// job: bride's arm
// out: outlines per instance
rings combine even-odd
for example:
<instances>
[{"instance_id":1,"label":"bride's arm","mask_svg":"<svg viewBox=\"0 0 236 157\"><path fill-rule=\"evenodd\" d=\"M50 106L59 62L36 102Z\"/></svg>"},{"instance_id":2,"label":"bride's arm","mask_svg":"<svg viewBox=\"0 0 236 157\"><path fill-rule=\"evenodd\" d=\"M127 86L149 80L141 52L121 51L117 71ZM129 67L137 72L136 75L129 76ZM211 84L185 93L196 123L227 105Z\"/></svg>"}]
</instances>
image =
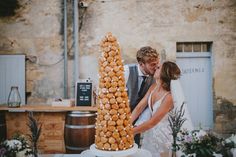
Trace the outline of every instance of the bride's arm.
<instances>
[{"instance_id":1,"label":"bride's arm","mask_svg":"<svg viewBox=\"0 0 236 157\"><path fill-rule=\"evenodd\" d=\"M134 127L134 134L142 133L143 132L150 129L156 125L159 125L156 123L159 123L164 116L173 108L173 102L171 94L168 94L164 99L162 102L162 103L158 109L152 117L147 121L136 127Z\"/></svg>"},{"instance_id":2,"label":"bride's arm","mask_svg":"<svg viewBox=\"0 0 236 157\"><path fill-rule=\"evenodd\" d=\"M132 112L131 117L131 123L132 123L136 120L146 107L148 103L148 97L150 94L150 93L153 89L155 85L153 84L149 89L145 95L135 108Z\"/></svg>"}]
</instances>

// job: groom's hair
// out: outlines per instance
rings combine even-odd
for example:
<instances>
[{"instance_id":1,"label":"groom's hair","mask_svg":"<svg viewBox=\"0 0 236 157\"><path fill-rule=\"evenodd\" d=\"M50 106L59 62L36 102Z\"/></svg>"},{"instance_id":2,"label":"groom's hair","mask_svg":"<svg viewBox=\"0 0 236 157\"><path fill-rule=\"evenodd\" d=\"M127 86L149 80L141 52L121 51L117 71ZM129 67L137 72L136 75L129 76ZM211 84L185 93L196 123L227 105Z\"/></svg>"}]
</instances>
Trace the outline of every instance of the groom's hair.
<instances>
[{"instance_id":1,"label":"groom's hair","mask_svg":"<svg viewBox=\"0 0 236 157\"><path fill-rule=\"evenodd\" d=\"M162 64L162 68L160 74L160 78L162 82L162 86L165 90L170 91L170 84L171 80L175 80L179 78L181 73L181 72L177 64L173 62L169 61L167 61Z\"/></svg>"},{"instance_id":2,"label":"groom's hair","mask_svg":"<svg viewBox=\"0 0 236 157\"><path fill-rule=\"evenodd\" d=\"M149 46L144 46L146 47L142 47L137 51L136 58L138 62L140 62L144 63L153 61L159 59L159 54L156 49L153 48Z\"/></svg>"}]
</instances>

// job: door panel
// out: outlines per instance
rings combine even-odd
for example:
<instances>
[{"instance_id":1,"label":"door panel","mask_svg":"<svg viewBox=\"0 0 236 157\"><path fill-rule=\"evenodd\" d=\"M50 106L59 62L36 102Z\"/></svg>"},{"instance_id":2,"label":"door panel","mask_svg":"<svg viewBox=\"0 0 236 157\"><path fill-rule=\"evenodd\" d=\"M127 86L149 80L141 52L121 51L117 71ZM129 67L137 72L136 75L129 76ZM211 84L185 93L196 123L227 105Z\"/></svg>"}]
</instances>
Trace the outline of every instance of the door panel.
<instances>
[{"instance_id":1,"label":"door panel","mask_svg":"<svg viewBox=\"0 0 236 157\"><path fill-rule=\"evenodd\" d=\"M188 56L184 56L178 57L177 55L177 63L181 69L182 74L180 80L181 84L182 84L188 106L189 111L195 128L197 128L201 127L206 129L207 128L212 128L213 126L213 121L212 88L211 60L210 56L201 56L199 53L199 56L196 56L196 52L194 57Z\"/></svg>"},{"instance_id":2,"label":"door panel","mask_svg":"<svg viewBox=\"0 0 236 157\"><path fill-rule=\"evenodd\" d=\"M23 105L26 103L25 98L25 55L0 55L0 105L2 104L6 104L7 102L8 96L11 89L11 86L18 86L21 98L21 105Z\"/></svg>"}]
</instances>

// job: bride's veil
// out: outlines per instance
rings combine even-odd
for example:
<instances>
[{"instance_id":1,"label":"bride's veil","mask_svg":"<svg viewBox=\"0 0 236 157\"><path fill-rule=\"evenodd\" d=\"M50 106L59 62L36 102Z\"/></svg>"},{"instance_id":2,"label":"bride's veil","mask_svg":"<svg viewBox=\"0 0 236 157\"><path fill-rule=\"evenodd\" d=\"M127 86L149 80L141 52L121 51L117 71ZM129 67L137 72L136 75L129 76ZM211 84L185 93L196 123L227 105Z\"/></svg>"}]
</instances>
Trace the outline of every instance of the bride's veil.
<instances>
[{"instance_id":1,"label":"bride's veil","mask_svg":"<svg viewBox=\"0 0 236 157\"><path fill-rule=\"evenodd\" d=\"M181 105L184 103L184 107L183 108L185 112L184 114L184 118L186 118L186 120L183 125L182 128L182 129L186 129L191 131L192 130L194 129L193 125L188 109L187 104L185 100L184 94L179 80L171 80L171 92L174 103L174 108L176 108L180 109Z\"/></svg>"}]
</instances>

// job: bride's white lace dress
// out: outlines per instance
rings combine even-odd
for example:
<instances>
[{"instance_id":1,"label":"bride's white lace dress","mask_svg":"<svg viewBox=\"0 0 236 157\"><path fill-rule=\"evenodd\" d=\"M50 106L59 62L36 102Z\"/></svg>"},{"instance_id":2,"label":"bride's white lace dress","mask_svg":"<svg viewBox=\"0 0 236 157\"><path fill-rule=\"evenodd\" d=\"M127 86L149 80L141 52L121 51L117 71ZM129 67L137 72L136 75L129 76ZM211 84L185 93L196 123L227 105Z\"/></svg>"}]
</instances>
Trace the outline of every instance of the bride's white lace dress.
<instances>
[{"instance_id":1,"label":"bride's white lace dress","mask_svg":"<svg viewBox=\"0 0 236 157\"><path fill-rule=\"evenodd\" d=\"M171 130L169 126L168 118L168 114L166 114L161 121L152 128L143 133L143 137L142 148L143 148L150 151L151 152L153 157L159 157L161 152L167 152L170 150L172 141ZM159 100L157 100L153 105L153 107L151 107L151 100L152 92L150 95L148 99L148 104L151 115L155 114L162 102L162 101L168 93L167 91Z\"/></svg>"},{"instance_id":2,"label":"bride's white lace dress","mask_svg":"<svg viewBox=\"0 0 236 157\"><path fill-rule=\"evenodd\" d=\"M153 157L159 157L161 152L166 152L170 151L171 147L172 139L171 130L169 126L168 118L168 114L166 114L160 122L155 126L151 129L143 133L143 137L142 148L149 150L152 154ZM162 98L156 101L153 105L153 107L151 107L151 101L152 93L156 90L154 89L150 94L149 98L148 99L148 107L142 114L137 122L137 126L149 119L157 111L166 95L168 94L168 92L162 96ZM179 80L171 80L171 94L173 99L174 107L179 109L185 100L182 88ZM187 106L186 102L183 108L184 108L185 113L183 117L183 118L187 119L184 123L182 127L182 129L193 130L194 128ZM181 156L181 154L179 154L178 155L179 151L176 156Z\"/></svg>"}]
</instances>

